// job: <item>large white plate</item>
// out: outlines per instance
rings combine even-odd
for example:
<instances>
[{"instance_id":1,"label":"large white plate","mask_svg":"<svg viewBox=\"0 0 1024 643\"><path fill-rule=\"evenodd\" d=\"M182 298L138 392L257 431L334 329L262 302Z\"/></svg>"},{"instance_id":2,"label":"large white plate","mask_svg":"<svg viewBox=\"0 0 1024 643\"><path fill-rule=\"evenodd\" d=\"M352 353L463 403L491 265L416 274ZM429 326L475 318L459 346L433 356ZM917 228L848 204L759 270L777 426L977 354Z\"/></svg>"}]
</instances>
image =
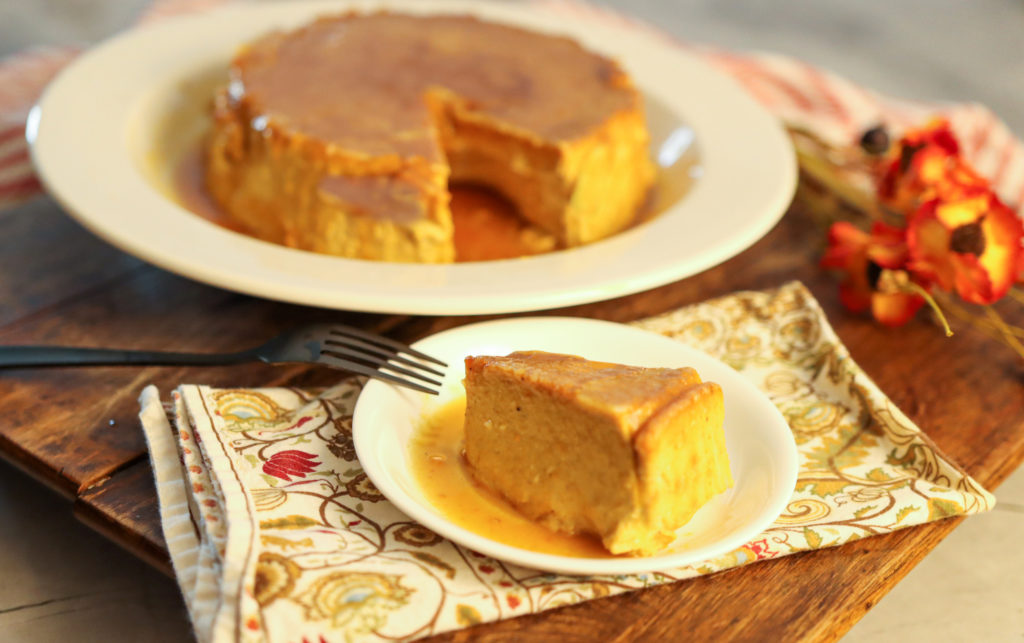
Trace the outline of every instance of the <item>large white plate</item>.
<instances>
[{"instance_id":1,"label":"large white plate","mask_svg":"<svg viewBox=\"0 0 1024 643\"><path fill-rule=\"evenodd\" d=\"M478 314L545 309L611 298L661 285L712 267L750 246L774 225L791 200L796 178L794 154L781 126L732 81L665 40L626 24L580 17L570 20L537 6L448 0L382 2L296 2L228 7L198 16L176 18L123 34L84 54L56 78L31 114L28 134L36 167L49 192L86 227L119 248L166 269L206 283L267 298L340 309L419 314ZM456 265L413 265L344 259L276 246L223 229L187 212L169 196L171 169L183 143L200 137L212 90L225 78L227 63L238 46L272 29L299 25L323 13L382 6L412 12L464 12L541 31L568 34L588 47L619 59L646 95L656 154L666 158L665 212L651 222L598 244L534 258ZM692 142L702 175L683 197L674 152Z\"/></svg>"},{"instance_id":2,"label":"large white plate","mask_svg":"<svg viewBox=\"0 0 1024 643\"><path fill-rule=\"evenodd\" d=\"M523 566L569 574L607 574L636 573L673 568L706 560L740 547L768 527L783 510L795 487L798 466L796 447L788 424L770 400L743 376L716 359L663 336L619 324L588 319L547 317L512 319L475 324L446 331L417 342L416 348L450 363L438 399L372 380L362 391L354 410L353 435L358 458L367 475L384 495L404 513L448 539L482 553ZM408 442L425 415L464 394L462 359L468 355L500 355L528 349L577 354L591 359L654 367L695 367L704 380L717 382L724 391L726 444L735 483L733 488L709 501L678 533L677 541L657 556L631 558L575 558L535 552L499 543L452 523L425 496L410 470Z\"/></svg>"}]
</instances>

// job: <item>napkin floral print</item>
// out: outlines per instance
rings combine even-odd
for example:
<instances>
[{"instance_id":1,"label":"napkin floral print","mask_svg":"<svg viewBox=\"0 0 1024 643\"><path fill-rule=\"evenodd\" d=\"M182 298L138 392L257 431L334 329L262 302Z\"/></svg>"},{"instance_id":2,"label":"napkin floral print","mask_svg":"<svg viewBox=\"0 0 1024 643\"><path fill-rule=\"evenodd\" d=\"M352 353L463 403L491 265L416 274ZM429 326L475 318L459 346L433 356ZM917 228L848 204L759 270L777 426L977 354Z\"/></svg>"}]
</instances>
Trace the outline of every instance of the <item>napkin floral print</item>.
<instances>
[{"instance_id":1,"label":"napkin floral print","mask_svg":"<svg viewBox=\"0 0 1024 643\"><path fill-rule=\"evenodd\" d=\"M165 526L190 513L198 557L171 551L200 640L299 641L409 639L686 578L806 550L832 546L945 517L990 510L995 499L941 453L864 375L838 340L815 301L802 285L793 282L776 291L739 293L640 322L636 325L695 346L729 363L765 391L788 419L799 447L801 471L788 508L768 530L738 550L702 564L650 574L594 577L567 577L511 566L455 545L405 517L385 500L358 466L351 440L351 417L360 382L349 381L318 395L297 389L213 389L186 385L174 393L173 431L162 413L142 413L159 481L183 462L178 479L191 501L170 506L168 484L158 484Z\"/></svg>"}]
</instances>

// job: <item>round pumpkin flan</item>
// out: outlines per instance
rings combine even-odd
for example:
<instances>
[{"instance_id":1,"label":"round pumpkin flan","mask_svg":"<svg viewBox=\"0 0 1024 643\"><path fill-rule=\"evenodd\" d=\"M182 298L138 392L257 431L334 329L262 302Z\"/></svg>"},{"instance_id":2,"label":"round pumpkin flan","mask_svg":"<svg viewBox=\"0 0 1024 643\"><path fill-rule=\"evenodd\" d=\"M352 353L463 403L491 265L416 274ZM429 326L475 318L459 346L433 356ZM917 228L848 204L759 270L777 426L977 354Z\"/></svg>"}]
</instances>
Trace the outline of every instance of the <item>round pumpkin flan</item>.
<instances>
[{"instance_id":1,"label":"round pumpkin flan","mask_svg":"<svg viewBox=\"0 0 1024 643\"><path fill-rule=\"evenodd\" d=\"M457 15L420 16L384 12L324 17L294 31L272 33L244 47L231 62L229 82L214 100L214 126L206 148L206 187L220 207L251 233L267 240L321 253L385 261L450 262L455 256L449 183L470 183L490 188L507 198L525 221L560 247L578 246L613 235L632 224L655 179L641 97L626 73L612 60L585 50L573 40Z\"/></svg>"}]
</instances>

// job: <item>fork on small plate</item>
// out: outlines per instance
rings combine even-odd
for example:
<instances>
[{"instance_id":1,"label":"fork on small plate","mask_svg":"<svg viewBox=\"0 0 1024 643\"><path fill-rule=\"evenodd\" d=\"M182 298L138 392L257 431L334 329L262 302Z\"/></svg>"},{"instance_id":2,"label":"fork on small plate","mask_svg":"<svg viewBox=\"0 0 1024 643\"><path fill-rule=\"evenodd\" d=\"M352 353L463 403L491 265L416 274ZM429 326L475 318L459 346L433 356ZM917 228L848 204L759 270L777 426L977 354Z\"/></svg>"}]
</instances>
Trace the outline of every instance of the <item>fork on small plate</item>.
<instances>
[{"instance_id":1,"label":"fork on small plate","mask_svg":"<svg viewBox=\"0 0 1024 643\"><path fill-rule=\"evenodd\" d=\"M227 365L261 361L269 364L288 363L310 363L341 369L434 395L438 394L443 374L444 362L394 340L366 331L338 324L313 324L299 327L283 333L263 344L241 352L212 354L46 346L0 346L0 368L52 366L151 365Z\"/></svg>"}]
</instances>

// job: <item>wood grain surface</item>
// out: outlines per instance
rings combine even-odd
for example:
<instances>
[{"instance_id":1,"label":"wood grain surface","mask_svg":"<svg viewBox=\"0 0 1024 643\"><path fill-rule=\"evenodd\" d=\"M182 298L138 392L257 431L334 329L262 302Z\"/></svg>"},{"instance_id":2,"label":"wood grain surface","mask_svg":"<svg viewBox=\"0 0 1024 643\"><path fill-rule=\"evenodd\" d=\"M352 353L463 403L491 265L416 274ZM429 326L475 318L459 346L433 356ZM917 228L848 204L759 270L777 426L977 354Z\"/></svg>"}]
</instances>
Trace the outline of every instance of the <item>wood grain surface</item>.
<instances>
[{"instance_id":1,"label":"wood grain surface","mask_svg":"<svg viewBox=\"0 0 1024 643\"><path fill-rule=\"evenodd\" d=\"M0 344L59 344L208 351L235 350L251 346L294 324L329 319L382 330L408 341L481 318L384 316L321 310L261 300L194 283L132 259L92 237L45 197L0 216ZM774 230L752 248L724 264L692 278L624 298L536 314L574 315L626 322L741 289L764 289L798 278L812 290L855 359L878 384L946 453L992 490L1024 460L1024 364L1007 349L967 327L948 340L924 314L903 329L887 329L844 311L838 303L835 279L816 268L824 234L797 205ZM547 641L606 640L835 640L847 630L959 522L947 520L835 548L791 556L718 574L439 636L439 640ZM144 384L154 383L165 393L181 382L242 386L271 385L324 385L338 378L337 373L300 367L254 365L219 368L65 368L0 371L0 454L73 499L75 515L144 559L167 570L167 558L159 528L156 498L137 416L137 397ZM1023 315L1007 310L1009 318L1024 324Z\"/></svg>"}]
</instances>

